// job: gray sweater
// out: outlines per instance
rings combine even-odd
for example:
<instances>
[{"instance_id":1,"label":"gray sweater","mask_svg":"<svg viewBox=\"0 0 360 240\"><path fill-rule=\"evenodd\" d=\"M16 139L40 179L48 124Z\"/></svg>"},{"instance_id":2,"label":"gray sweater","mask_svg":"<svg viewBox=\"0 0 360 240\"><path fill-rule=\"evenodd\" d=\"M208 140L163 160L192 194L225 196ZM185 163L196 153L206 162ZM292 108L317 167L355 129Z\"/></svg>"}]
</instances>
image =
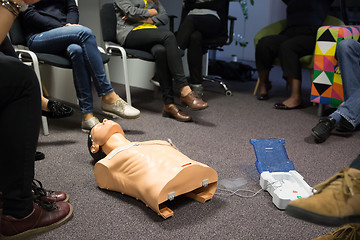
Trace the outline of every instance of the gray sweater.
<instances>
[{"instance_id":1,"label":"gray sweater","mask_svg":"<svg viewBox=\"0 0 360 240\"><path fill-rule=\"evenodd\" d=\"M142 24L138 21L144 20L150 17L154 22L156 26L166 25L168 22L168 16L162 4L158 0L156 4L152 1L148 0L147 3L147 8L145 10L145 4L144 0L114 0L114 5L117 18L117 39L119 44L123 45L128 34L134 28ZM151 17L150 15L147 9L155 9L156 9L159 14ZM127 21L122 19L123 15L127 17Z\"/></svg>"}]
</instances>

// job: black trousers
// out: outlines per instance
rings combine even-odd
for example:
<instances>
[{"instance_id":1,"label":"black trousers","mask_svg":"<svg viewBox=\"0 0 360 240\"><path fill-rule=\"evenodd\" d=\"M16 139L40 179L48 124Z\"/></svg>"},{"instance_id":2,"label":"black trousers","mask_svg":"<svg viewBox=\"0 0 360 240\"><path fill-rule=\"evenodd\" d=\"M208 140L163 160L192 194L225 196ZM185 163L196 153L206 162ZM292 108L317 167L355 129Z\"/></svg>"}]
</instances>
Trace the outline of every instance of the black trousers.
<instances>
[{"instance_id":1,"label":"black trousers","mask_svg":"<svg viewBox=\"0 0 360 240\"><path fill-rule=\"evenodd\" d=\"M286 29L278 35L267 36L260 39L256 47L255 55L256 65L258 71L271 69L275 59L278 57L280 60L284 78L295 78L301 80L301 65L299 59L300 58L306 55L312 55L314 52L316 41L316 29L308 27L294 27Z\"/></svg>"},{"instance_id":2,"label":"black trousers","mask_svg":"<svg viewBox=\"0 0 360 240\"><path fill-rule=\"evenodd\" d=\"M31 213L33 209L32 192L31 186L34 175L34 161L39 132L41 111L40 92L38 81L36 76L33 70L19 61L17 58L0 55L0 97L0 123L2 136L0 142L2 149L0 161L0 191L2 192L3 208L3 214L12 216L17 218L21 218Z\"/></svg>"},{"instance_id":3,"label":"black trousers","mask_svg":"<svg viewBox=\"0 0 360 240\"><path fill-rule=\"evenodd\" d=\"M0 45L0 55L5 55L10 56L17 57L17 56L13 47L8 37L6 36L2 43Z\"/></svg>"},{"instance_id":4,"label":"black trousers","mask_svg":"<svg viewBox=\"0 0 360 240\"><path fill-rule=\"evenodd\" d=\"M156 74L160 84L164 103L166 104L170 104L174 103L174 88L179 89L189 84L185 76L180 53L178 49L178 45L175 37L173 33L167 30L161 29L138 29L140 30L131 31L128 35L124 44L124 47L151 52L155 59L156 69ZM174 87L172 79L174 79Z\"/></svg>"},{"instance_id":5,"label":"black trousers","mask_svg":"<svg viewBox=\"0 0 360 240\"><path fill-rule=\"evenodd\" d=\"M201 84L202 80L202 56L206 51L203 45L203 39L212 38L216 37L222 31L222 26L220 20L216 17L212 15L187 15L179 27L176 37L180 48L184 50L188 48L187 57L190 75L190 84Z\"/></svg>"}]
</instances>

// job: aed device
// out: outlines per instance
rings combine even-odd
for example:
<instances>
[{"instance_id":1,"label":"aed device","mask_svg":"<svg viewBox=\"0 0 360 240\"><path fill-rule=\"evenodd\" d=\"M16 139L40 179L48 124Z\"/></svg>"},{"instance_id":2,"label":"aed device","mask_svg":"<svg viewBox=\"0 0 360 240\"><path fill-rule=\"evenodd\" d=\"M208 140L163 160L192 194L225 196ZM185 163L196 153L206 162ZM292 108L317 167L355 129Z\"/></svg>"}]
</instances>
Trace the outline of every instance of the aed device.
<instances>
[{"instance_id":1,"label":"aed device","mask_svg":"<svg viewBox=\"0 0 360 240\"><path fill-rule=\"evenodd\" d=\"M305 182L303 178L295 169L293 162L288 157L285 147L285 139L277 139L273 138L271 139L250 139L250 143L253 145L257 159L255 165L260 175L260 186L272 196L272 201L278 209L284 210L289 202L296 199L309 197L312 193L312 188Z\"/></svg>"}]
</instances>

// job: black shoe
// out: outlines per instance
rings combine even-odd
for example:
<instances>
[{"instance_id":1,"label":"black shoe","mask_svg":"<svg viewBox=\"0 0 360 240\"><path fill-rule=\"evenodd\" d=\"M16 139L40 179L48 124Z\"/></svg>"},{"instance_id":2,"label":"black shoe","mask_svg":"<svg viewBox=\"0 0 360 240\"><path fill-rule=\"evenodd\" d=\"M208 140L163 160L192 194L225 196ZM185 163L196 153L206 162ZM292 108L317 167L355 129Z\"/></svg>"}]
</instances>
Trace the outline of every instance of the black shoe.
<instances>
[{"instance_id":1,"label":"black shoe","mask_svg":"<svg viewBox=\"0 0 360 240\"><path fill-rule=\"evenodd\" d=\"M318 124L312 129L312 134L315 138L316 141L320 143L324 142L330 135L332 130L334 129L336 124L336 120L334 118L330 117L325 117L320 119Z\"/></svg>"},{"instance_id":2,"label":"black shoe","mask_svg":"<svg viewBox=\"0 0 360 240\"><path fill-rule=\"evenodd\" d=\"M50 100L49 99L47 106L47 107L49 110L50 111L46 111L42 110L42 115L47 117L50 118L63 118L71 116L74 112L74 110L70 107L62 103L56 101Z\"/></svg>"},{"instance_id":3,"label":"black shoe","mask_svg":"<svg viewBox=\"0 0 360 240\"><path fill-rule=\"evenodd\" d=\"M345 118L341 117L341 119L339 123L336 127L336 131L343 132L351 132L355 131L355 127L348 121Z\"/></svg>"},{"instance_id":4,"label":"black shoe","mask_svg":"<svg viewBox=\"0 0 360 240\"><path fill-rule=\"evenodd\" d=\"M36 151L35 156L35 161L37 161L45 159L45 154L41 152Z\"/></svg>"},{"instance_id":5,"label":"black shoe","mask_svg":"<svg viewBox=\"0 0 360 240\"><path fill-rule=\"evenodd\" d=\"M259 96L257 96L257 99L260 100L268 100L269 99L269 95L267 94L262 94Z\"/></svg>"}]
</instances>

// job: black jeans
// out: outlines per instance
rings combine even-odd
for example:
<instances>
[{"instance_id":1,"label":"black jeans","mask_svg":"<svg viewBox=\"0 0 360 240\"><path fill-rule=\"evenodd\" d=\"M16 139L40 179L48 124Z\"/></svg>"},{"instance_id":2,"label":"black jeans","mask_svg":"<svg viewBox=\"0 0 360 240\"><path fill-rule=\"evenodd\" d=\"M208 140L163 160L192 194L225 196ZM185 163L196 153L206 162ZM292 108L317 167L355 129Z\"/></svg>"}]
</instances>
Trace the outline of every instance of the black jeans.
<instances>
[{"instance_id":1,"label":"black jeans","mask_svg":"<svg viewBox=\"0 0 360 240\"><path fill-rule=\"evenodd\" d=\"M173 33L167 30L159 29L141 29L139 30L131 31L127 37L123 47L151 52L155 59L156 69L156 74L159 81L163 97L164 104L170 104L174 103L174 95L172 78L174 79L175 89L180 89L183 87L188 85L184 72L181 57L176 39Z\"/></svg>"},{"instance_id":2,"label":"black jeans","mask_svg":"<svg viewBox=\"0 0 360 240\"><path fill-rule=\"evenodd\" d=\"M316 41L316 29L305 27L292 27L285 30L278 35L267 36L260 39L256 46L255 57L257 70L270 70L276 58L279 57L280 60L284 78L293 78L301 80L301 65L299 59L300 58L306 55L312 55L314 52Z\"/></svg>"},{"instance_id":3,"label":"black jeans","mask_svg":"<svg viewBox=\"0 0 360 240\"><path fill-rule=\"evenodd\" d=\"M212 38L216 37L222 32L222 25L220 21L216 16L210 15L187 15L179 27L176 38L181 49L188 49L187 56L188 63L190 75L190 84L202 84L202 56L206 51L203 45L203 39Z\"/></svg>"},{"instance_id":4,"label":"black jeans","mask_svg":"<svg viewBox=\"0 0 360 240\"><path fill-rule=\"evenodd\" d=\"M0 123L2 136L0 142L2 149L0 161L0 191L2 192L3 208L3 214L12 216L17 218L21 218L31 213L33 209L32 192L31 186L34 175L34 161L39 132L41 111L40 94L39 84L36 76L33 70L19 61L17 58L6 56L0 56L0 71L1 75L0 86Z\"/></svg>"}]
</instances>

